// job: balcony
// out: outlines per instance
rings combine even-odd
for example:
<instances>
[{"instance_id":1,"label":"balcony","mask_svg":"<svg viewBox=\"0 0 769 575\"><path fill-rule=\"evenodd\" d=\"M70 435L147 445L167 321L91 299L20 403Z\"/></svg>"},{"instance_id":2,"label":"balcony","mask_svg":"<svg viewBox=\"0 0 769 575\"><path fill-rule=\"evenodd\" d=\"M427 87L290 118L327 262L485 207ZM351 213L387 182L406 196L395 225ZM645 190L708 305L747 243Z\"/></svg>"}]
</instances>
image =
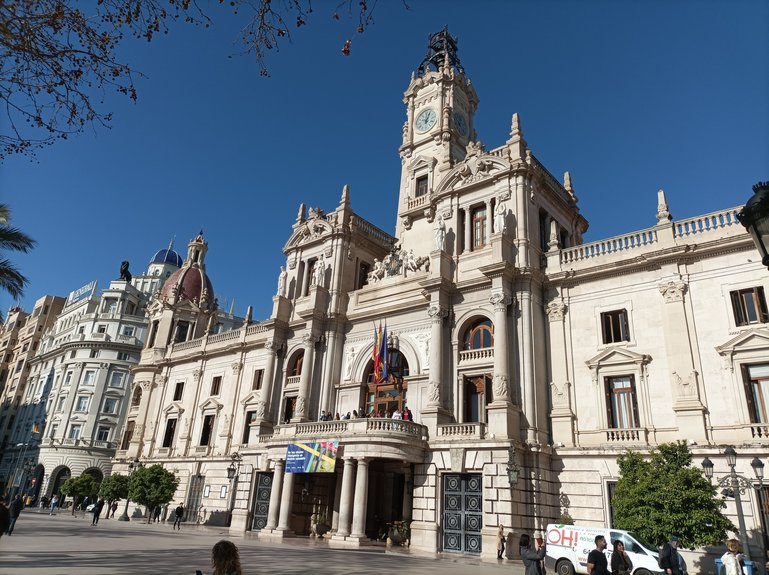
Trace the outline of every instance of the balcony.
<instances>
[{"instance_id":1,"label":"balcony","mask_svg":"<svg viewBox=\"0 0 769 575\"><path fill-rule=\"evenodd\" d=\"M281 456L289 443L319 441L338 441L343 449L343 457L359 457L393 459L415 462L422 462L427 448L427 428L419 423L387 418L364 418L356 419L322 422L293 423L276 426L273 435L260 435L256 443L264 446L269 450L274 450L276 458Z\"/></svg>"},{"instance_id":2,"label":"balcony","mask_svg":"<svg viewBox=\"0 0 769 575\"><path fill-rule=\"evenodd\" d=\"M471 440L476 439L480 440L485 438L485 423L479 422L469 422L467 423L462 423L442 425L438 425L437 440Z\"/></svg>"},{"instance_id":3,"label":"balcony","mask_svg":"<svg viewBox=\"0 0 769 575\"><path fill-rule=\"evenodd\" d=\"M751 432L753 439L758 440L769 440L769 423L754 423L750 425Z\"/></svg>"},{"instance_id":4,"label":"balcony","mask_svg":"<svg viewBox=\"0 0 769 575\"><path fill-rule=\"evenodd\" d=\"M606 441L610 444L645 444L648 442L647 437L647 430L643 428L624 428L620 429L609 429L605 430Z\"/></svg>"},{"instance_id":5,"label":"balcony","mask_svg":"<svg viewBox=\"0 0 769 575\"><path fill-rule=\"evenodd\" d=\"M459 352L459 364L465 364L473 362L487 362L493 360L494 356L494 347L490 347L486 348L472 350L462 351Z\"/></svg>"}]
</instances>

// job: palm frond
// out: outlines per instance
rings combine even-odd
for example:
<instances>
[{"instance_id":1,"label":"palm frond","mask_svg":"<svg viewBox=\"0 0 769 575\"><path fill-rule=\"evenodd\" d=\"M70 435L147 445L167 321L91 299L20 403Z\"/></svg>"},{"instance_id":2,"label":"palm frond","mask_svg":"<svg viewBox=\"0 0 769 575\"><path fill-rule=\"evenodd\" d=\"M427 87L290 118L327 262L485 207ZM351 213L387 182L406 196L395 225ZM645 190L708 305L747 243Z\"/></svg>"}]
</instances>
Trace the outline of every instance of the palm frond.
<instances>
[{"instance_id":1,"label":"palm frond","mask_svg":"<svg viewBox=\"0 0 769 575\"><path fill-rule=\"evenodd\" d=\"M21 299L24 289L28 282L27 278L21 274L13 264L8 259L0 259L0 289L6 291L15 299Z\"/></svg>"},{"instance_id":2,"label":"palm frond","mask_svg":"<svg viewBox=\"0 0 769 575\"><path fill-rule=\"evenodd\" d=\"M0 250L7 250L18 251L26 253L35 246L36 241L18 229L5 225L0 225Z\"/></svg>"}]
</instances>

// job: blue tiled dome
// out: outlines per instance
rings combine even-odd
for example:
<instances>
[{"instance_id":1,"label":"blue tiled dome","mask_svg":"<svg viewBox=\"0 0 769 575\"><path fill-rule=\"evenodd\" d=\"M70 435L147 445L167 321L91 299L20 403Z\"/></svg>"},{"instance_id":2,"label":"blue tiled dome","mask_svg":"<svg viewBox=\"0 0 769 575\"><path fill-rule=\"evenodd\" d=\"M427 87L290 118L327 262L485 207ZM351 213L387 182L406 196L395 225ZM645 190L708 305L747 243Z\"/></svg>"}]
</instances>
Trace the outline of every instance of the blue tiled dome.
<instances>
[{"instance_id":1,"label":"blue tiled dome","mask_svg":"<svg viewBox=\"0 0 769 575\"><path fill-rule=\"evenodd\" d=\"M181 257L175 250L168 248L159 250L153 257L150 263L171 264L177 267L181 267L183 262Z\"/></svg>"}]
</instances>

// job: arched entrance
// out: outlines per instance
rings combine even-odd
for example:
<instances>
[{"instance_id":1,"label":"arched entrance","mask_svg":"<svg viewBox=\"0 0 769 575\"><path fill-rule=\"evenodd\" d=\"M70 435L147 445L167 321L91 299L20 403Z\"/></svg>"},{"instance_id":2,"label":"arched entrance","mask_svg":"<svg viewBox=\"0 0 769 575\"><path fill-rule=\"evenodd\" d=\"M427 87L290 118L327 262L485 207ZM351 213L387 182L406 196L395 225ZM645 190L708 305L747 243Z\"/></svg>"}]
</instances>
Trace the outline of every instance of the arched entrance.
<instances>
[{"instance_id":1,"label":"arched entrance","mask_svg":"<svg viewBox=\"0 0 769 575\"><path fill-rule=\"evenodd\" d=\"M42 488L43 481L45 474L45 470L44 466L40 462L35 468L33 472L30 480L30 484L28 489L28 493L32 496L34 501L38 501L39 496Z\"/></svg>"},{"instance_id":2,"label":"arched entrance","mask_svg":"<svg viewBox=\"0 0 769 575\"><path fill-rule=\"evenodd\" d=\"M95 467L87 468L83 473L92 476L96 482L101 483L104 477L103 473L100 469Z\"/></svg>"},{"instance_id":3,"label":"arched entrance","mask_svg":"<svg viewBox=\"0 0 769 575\"><path fill-rule=\"evenodd\" d=\"M52 473L49 488L47 494L50 499L54 494L60 496L60 507L63 502L64 497L61 493L61 486L65 481L71 477L71 470L65 466L59 466Z\"/></svg>"}]
</instances>

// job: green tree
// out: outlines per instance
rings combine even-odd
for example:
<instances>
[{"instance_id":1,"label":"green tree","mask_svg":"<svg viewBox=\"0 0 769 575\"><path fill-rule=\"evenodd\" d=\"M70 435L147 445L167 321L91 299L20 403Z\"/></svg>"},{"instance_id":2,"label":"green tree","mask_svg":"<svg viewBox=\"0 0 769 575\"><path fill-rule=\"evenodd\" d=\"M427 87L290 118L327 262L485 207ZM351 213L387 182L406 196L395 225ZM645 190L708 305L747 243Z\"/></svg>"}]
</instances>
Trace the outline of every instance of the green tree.
<instances>
[{"instance_id":1,"label":"green tree","mask_svg":"<svg viewBox=\"0 0 769 575\"><path fill-rule=\"evenodd\" d=\"M104 479L101 484L98 495L108 502L107 509L107 516L109 515L110 505L115 501L124 499L128 496L130 479L127 475L113 474Z\"/></svg>"},{"instance_id":2,"label":"green tree","mask_svg":"<svg viewBox=\"0 0 769 575\"><path fill-rule=\"evenodd\" d=\"M91 125L109 125L112 114L102 109L104 92L112 89L136 101L137 94L133 79L135 72L117 56L120 47L130 36L150 42L157 34L168 33L173 23L179 21L209 27L214 11L230 10L243 20L242 35L243 51L255 58L262 76L269 76L265 63L268 53L278 50L279 44L290 39L292 29L307 26L313 17L312 0L233 0L207 4L208 15L193 0L102 0L86 3L73 0L17 0L0 3L0 97L4 120L0 129L0 159L15 153L33 153L35 149L77 133ZM362 33L372 21L376 0L339 0L332 15L336 21L345 11L354 21L341 32L340 43L343 54L350 55L350 27Z\"/></svg>"},{"instance_id":3,"label":"green tree","mask_svg":"<svg viewBox=\"0 0 769 575\"><path fill-rule=\"evenodd\" d=\"M4 251L16 251L26 253L35 246L35 241L18 229L10 226L11 215L9 205L0 203L0 287L11 295L14 299L18 299L23 295L23 291L28 281L9 260L1 256Z\"/></svg>"},{"instance_id":4,"label":"green tree","mask_svg":"<svg viewBox=\"0 0 769 575\"><path fill-rule=\"evenodd\" d=\"M700 469L691 466L692 456L685 442L660 444L646 460L640 453L629 452L618 457L620 476L613 495L614 520L617 528L633 531L644 540L661 545L673 535L678 535L682 547L690 548L721 543L725 539L727 530L735 530L734 525L723 515L724 501L716 498L716 489L704 476Z\"/></svg>"},{"instance_id":5,"label":"green tree","mask_svg":"<svg viewBox=\"0 0 769 575\"><path fill-rule=\"evenodd\" d=\"M172 500L180 481L173 472L166 470L162 465L156 464L151 466L136 469L130 479L129 499L147 507L148 524L150 522L152 511L156 506L166 504Z\"/></svg>"},{"instance_id":6,"label":"green tree","mask_svg":"<svg viewBox=\"0 0 769 575\"><path fill-rule=\"evenodd\" d=\"M74 515L76 507L82 498L88 496L94 496L99 490L99 482L91 475L85 473L77 477L67 479L61 487L61 493L65 495L73 497L72 515Z\"/></svg>"}]
</instances>

